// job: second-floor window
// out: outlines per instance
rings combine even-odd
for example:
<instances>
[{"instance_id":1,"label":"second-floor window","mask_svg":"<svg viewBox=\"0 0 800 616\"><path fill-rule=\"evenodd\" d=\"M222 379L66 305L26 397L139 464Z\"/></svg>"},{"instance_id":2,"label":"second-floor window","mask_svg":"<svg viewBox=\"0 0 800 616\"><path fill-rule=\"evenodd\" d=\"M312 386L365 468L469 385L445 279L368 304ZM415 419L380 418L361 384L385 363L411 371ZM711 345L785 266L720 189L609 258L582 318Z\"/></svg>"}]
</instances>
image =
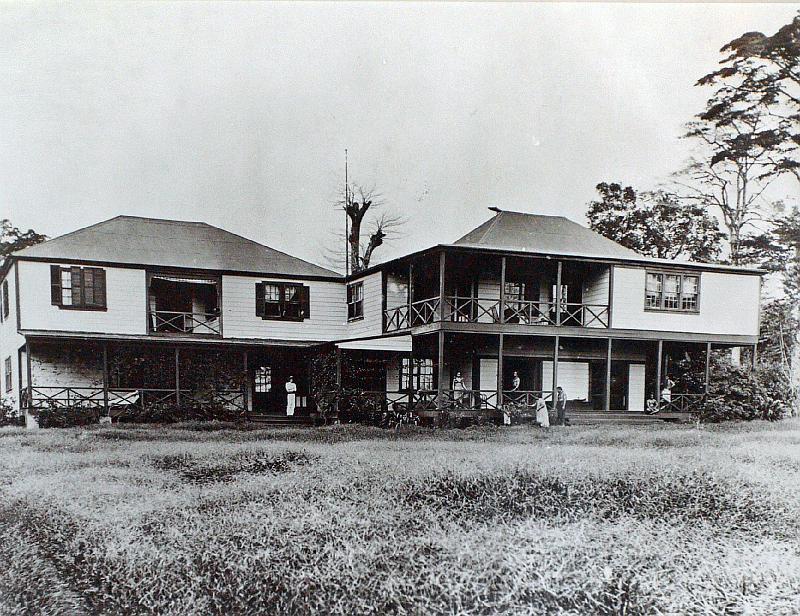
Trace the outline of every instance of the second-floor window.
<instances>
[{"instance_id":1,"label":"second-floor window","mask_svg":"<svg viewBox=\"0 0 800 616\"><path fill-rule=\"evenodd\" d=\"M655 272L646 272L645 309L693 312L699 311L699 301L700 279L698 275L693 275L677 273Z\"/></svg>"},{"instance_id":2,"label":"second-floor window","mask_svg":"<svg viewBox=\"0 0 800 616\"><path fill-rule=\"evenodd\" d=\"M105 270L100 268L84 267L64 267L51 265L51 303L62 308L89 310L106 310L106 283Z\"/></svg>"},{"instance_id":3,"label":"second-floor window","mask_svg":"<svg viewBox=\"0 0 800 616\"><path fill-rule=\"evenodd\" d=\"M357 282L347 285L347 292L348 320L354 320L363 318L363 282Z\"/></svg>"},{"instance_id":4,"label":"second-floor window","mask_svg":"<svg viewBox=\"0 0 800 616\"><path fill-rule=\"evenodd\" d=\"M0 322L7 320L9 318L10 310L10 306L9 289L8 280L4 280L0 288L1 301L0 304Z\"/></svg>"},{"instance_id":5,"label":"second-floor window","mask_svg":"<svg viewBox=\"0 0 800 616\"><path fill-rule=\"evenodd\" d=\"M308 287L297 283L271 282L256 283L256 315L264 319L270 319L300 321L310 317L310 296Z\"/></svg>"},{"instance_id":6,"label":"second-floor window","mask_svg":"<svg viewBox=\"0 0 800 616\"><path fill-rule=\"evenodd\" d=\"M412 360L406 357L401 359L400 380L400 390L430 390L434 389L434 380L433 359L414 359L412 368Z\"/></svg>"}]
</instances>

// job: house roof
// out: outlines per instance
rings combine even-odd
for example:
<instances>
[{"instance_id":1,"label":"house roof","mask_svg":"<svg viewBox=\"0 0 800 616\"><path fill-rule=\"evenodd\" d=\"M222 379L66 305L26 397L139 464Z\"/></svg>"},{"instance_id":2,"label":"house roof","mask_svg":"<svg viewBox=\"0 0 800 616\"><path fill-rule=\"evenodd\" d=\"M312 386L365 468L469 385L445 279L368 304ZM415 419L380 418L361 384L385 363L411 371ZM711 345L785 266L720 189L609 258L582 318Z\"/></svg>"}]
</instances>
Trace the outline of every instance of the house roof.
<instances>
[{"instance_id":1,"label":"house roof","mask_svg":"<svg viewBox=\"0 0 800 616\"><path fill-rule=\"evenodd\" d=\"M641 258L639 254L601 235L562 216L548 216L506 211L499 211L495 216L457 240L454 245L459 246L560 255L573 255L587 257L620 259Z\"/></svg>"},{"instance_id":2,"label":"house roof","mask_svg":"<svg viewBox=\"0 0 800 616\"><path fill-rule=\"evenodd\" d=\"M203 222L188 222L128 216L119 216L24 249L13 254L16 258L50 259L183 268L306 277L342 278L337 273Z\"/></svg>"},{"instance_id":3,"label":"house roof","mask_svg":"<svg viewBox=\"0 0 800 616\"><path fill-rule=\"evenodd\" d=\"M456 247L562 256L624 261L663 265L677 265L703 269L726 270L762 274L763 270L738 266L673 260L644 256L562 216L548 216L509 211L495 210L496 215L449 245Z\"/></svg>"}]
</instances>

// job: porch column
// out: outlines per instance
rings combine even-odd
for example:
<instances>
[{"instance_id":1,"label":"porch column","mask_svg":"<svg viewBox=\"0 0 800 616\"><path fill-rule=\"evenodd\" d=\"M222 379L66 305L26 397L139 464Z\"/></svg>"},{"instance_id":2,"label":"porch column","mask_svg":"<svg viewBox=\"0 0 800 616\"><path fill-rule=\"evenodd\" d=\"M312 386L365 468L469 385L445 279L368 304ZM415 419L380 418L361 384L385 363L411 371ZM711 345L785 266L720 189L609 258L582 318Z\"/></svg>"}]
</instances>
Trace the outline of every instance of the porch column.
<instances>
[{"instance_id":1,"label":"porch column","mask_svg":"<svg viewBox=\"0 0 800 616\"><path fill-rule=\"evenodd\" d=\"M176 405L179 407L181 403L180 384L180 349L176 345L175 350L175 383L176 401Z\"/></svg>"},{"instance_id":2,"label":"porch column","mask_svg":"<svg viewBox=\"0 0 800 616\"><path fill-rule=\"evenodd\" d=\"M663 357L663 340L658 340L657 347L657 355L656 378L656 387L655 398L657 402L657 408L660 408L661 402L662 365Z\"/></svg>"},{"instance_id":3,"label":"porch column","mask_svg":"<svg viewBox=\"0 0 800 616\"><path fill-rule=\"evenodd\" d=\"M499 320L500 324L505 322L505 298L506 276L506 258L504 255L501 259L501 269L500 292ZM502 334L501 339L502 341Z\"/></svg>"},{"instance_id":4,"label":"porch column","mask_svg":"<svg viewBox=\"0 0 800 616\"><path fill-rule=\"evenodd\" d=\"M408 327L411 328L413 324L412 319L413 288L412 280L413 274L413 261L409 260L408 271L407 306L408 314L407 318L408 322Z\"/></svg>"},{"instance_id":5,"label":"porch column","mask_svg":"<svg viewBox=\"0 0 800 616\"><path fill-rule=\"evenodd\" d=\"M109 415L109 383L108 360L108 343L104 341L102 346L103 368L103 399L104 417Z\"/></svg>"},{"instance_id":6,"label":"porch column","mask_svg":"<svg viewBox=\"0 0 800 616\"><path fill-rule=\"evenodd\" d=\"M606 412L610 412L611 383L612 350L612 340L610 337L607 341L606 369L605 382L605 394L604 407Z\"/></svg>"},{"instance_id":7,"label":"porch column","mask_svg":"<svg viewBox=\"0 0 800 616\"><path fill-rule=\"evenodd\" d=\"M439 263L439 313L438 317L440 322L444 322L445 318L445 272L446 254L443 249L440 254Z\"/></svg>"},{"instance_id":8,"label":"porch column","mask_svg":"<svg viewBox=\"0 0 800 616\"><path fill-rule=\"evenodd\" d=\"M436 406L437 410L441 410L443 405L444 381L444 331L440 329L438 333L438 354L437 377L437 393Z\"/></svg>"},{"instance_id":9,"label":"porch column","mask_svg":"<svg viewBox=\"0 0 800 616\"><path fill-rule=\"evenodd\" d=\"M707 397L709 392L710 372L710 365L712 346L711 342L707 342L706 347L705 364L704 387L704 392Z\"/></svg>"},{"instance_id":10,"label":"porch column","mask_svg":"<svg viewBox=\"0 0 800 616\"><path fill-rule=\"evenodd\" d=\"M556 303L556 325L559 326L561 325L561 309L562 291L561 287L562 275L562 262L558 260L557 265L556 288L556 295L555 299Z\"/></svg>"},{"instance_id":11,"label":"porch column","mask_svg":"<svg viewBox=\"0 0 800 616\"><path fill-rule=\"evenodd\" d=\"M503 363L504 341L504 334L500 332L499 337L498 347L497 382L497 406L502 409L503 403Z\"/></svg>"},{"instance_id":12,"label":"porch column","mask_svg":"<svg viewBox=\"0 0 800 616\"><path fill-rule=\"evenodd\" d=\"M557 394L558 372L559 346L560 337L556 334L554 342L553 364L552 379L552 402L553 410L555 411L557 407Z\"/></svg>"},{"instance_id":13,"label":"porch column","mask_svg":"<svg viewBox=\"0 0 800 616\"><path fill-rule=\"evenodd\" d=\"M751 362L751 370L755 370L756 369L757 361L757 344L755 344L752 349Z\"/></svg>"},{"instance_id":14,"label":"porch column","mask_svg":"<svg viewBox=\"0 0 800 616\"><path fill-rule=\"evenodd\" d=\"M32 345L30 340L26 338L26 360L27 382L27 402L28 408L32 408L33 402L32 366Z\"/></svg>"},{"instance_id":15,"label":"porch column","mask_svg":"<svg viewBox=\"0 0 800 616\"><path fill-rule=\"evenodd\" d=\"M244 382L243 391L245 408L248 413L252 413L252 398L250 390L249 369L249 361L248 352L245 348L242 353L243 364Z\"/></svg>"},{"instance_id":16,"label":"porch column","mask_svg":"<svg viewBox=\"0 0 800 616\"><path fill-rule=\"evenodd\" d=\"M334 403L334 410L337 418L339 414L339 400L341 396L342 374L342 350L336 345L335 352L335 371L336 395Z\"/></svg>"}]
</instances>

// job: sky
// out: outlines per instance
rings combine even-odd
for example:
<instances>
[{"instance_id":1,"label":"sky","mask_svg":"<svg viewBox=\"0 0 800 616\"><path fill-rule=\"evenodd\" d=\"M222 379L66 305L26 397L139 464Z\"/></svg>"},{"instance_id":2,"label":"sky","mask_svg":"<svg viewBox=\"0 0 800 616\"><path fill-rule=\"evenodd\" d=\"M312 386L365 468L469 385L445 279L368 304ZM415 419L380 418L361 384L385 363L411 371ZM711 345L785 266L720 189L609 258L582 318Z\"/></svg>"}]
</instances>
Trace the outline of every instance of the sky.
<instances>
[{"instance_id":1,"label":"sky","mask_svg":"<svg viewBox=\"0 0 800 616\"><path fill-rule=\"evenodd\" d=\"M206 222L324 265L326 249L344 225L344 215L333 206L344 177L344 149L348 148L350 179L380 192L385 208L408 218L402 238L376 252L379 260L456 239L491 216L486 207L564 216L584 224L586 208L600 181L620 181L644 190L657 187L688 159L692 145L680 138L684 124L700 111L710 92L693 84L717 65L721 45L749 30L771 33L792 19L800 5L773 4L275 3L10 3L0 6L0 217L52 237L121 214Z\"/></svg>"}]
</instances>

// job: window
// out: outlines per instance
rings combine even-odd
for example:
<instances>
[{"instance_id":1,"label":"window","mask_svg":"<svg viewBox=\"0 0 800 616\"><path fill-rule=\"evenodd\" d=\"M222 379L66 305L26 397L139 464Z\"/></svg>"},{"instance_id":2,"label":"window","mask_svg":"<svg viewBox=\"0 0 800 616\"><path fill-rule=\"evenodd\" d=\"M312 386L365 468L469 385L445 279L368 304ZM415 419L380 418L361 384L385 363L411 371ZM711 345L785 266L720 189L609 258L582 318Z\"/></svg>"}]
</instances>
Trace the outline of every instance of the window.
<instances>
[{"instance_id":1,"label":"window","mask_svg":"<svg viewBox=\"0 0 800 616\"><path fill-rule=\"evenodd\" d=\"M294 320L300 321L310 317L310 302L309 287L295 283L269 282L256 283L256 315L264 319Z\"/></svg>"},{"instance_id":2,"label":"window","mask_svg":"<svg viewBox=\"0 0 800 616\"><path fill-rule=\"evenodd\" d=\"M89 310L106 310L106 283L105 270L99 268L63 267L52 265L51 270L51 303L62 308Z\"/></svg>"},{"instance_id":3,"label":"window","mask_svg":"<svg viewBox=\"0 0 800 616\"><path fill-rule=\"evenodd\" d=\"M363 282L355 282L347 286L347 294L348 320L353 320L363 318Z\"/></svg>"},{"instance_id":4,"label":"window","mask_svg":"<svg viewBox=\"0 0 800 616\"><path fill-rule=\"evenodd\" d=\"M434 389L434 378L433 363L432 359L413 359L413 372L411 369L411 362L410 358L402 358L400 372L400 390L430 390Z\"/></svg>"},{"instance_id":5,"label":"window","mask_svg":"<svg viewBox=\"0 0 800 616\"><path fill-rule=\"evenodd\" d=\"M271 367L267 366L257 367L255 373L255 393L267 393L271 391L272 385L272 378Z\"/></svg>"},{"instance_id":6,"label":"window","mask_svg":"<svg viewBox=\"0 0 800 616\"><path fill-rule=\"evenodd\" d=\"M525 294L525 283L506 282L504 292L505 296L508 301L524 300Z\"/></svg>"},{"instance_id":7,"label":"window","mask_svg":"<svg viewBox=\"0 0 800 616\"><path fill-rule=\"evenodd\" d=\"M13 384L12 371L12 360L10 356L5 359L4 366L5 385L5 389L6 393L11 393Z\"/></svg>"},{"instance_id":8,"label":"window","mask_svg":"<svg viewBox=\"0 0 800 616\"><path fill-rule=\"evenodd\" d=\"M699 311L699 276L697 275L647 272L646 276L645 303L645 309L695 312Z\"/></svg>"}]
</instances>

